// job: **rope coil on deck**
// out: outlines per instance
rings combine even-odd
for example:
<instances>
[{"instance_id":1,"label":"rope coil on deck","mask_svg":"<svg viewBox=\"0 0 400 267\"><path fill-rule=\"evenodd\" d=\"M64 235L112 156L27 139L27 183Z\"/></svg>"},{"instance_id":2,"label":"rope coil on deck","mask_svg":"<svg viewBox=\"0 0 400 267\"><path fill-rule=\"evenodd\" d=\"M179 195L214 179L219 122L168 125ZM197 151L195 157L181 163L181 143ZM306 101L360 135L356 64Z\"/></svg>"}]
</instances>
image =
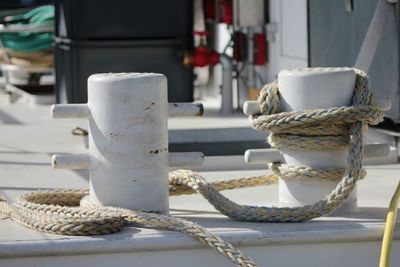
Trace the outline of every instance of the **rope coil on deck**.
<instances>
[{"instance_id":1,"label":"rope coil on deck","mask_svg":"<svg viewBox=\"0 0 400 267\"><path fill-rule=\"evenodd\" d=\"M238 188L275 183L278 176L252 177L247 180L241 179L213 184L209 183L200 175L187 170L178 170L169 173L171 195L185 194L198 192L223 214L234 220L256 222L300 222L328 214L338 207L354 188L356 181L365 176L365 171L362 167L364 134L367 124L377 124L383 117L383 112L375 106L367 75L360 70L356 70L356 83L352 106L296 112L280 112L279 89L276 82L265 86L262 90L259 98L261 113L251 117L253 127L259 130L273 132L270 140L273 146L280 148L287 147L295 149L304 149L304 145L315 150L327 150L348 145L348 161L346 169L313 169L305 167L288 166L276 163L272 164L271 169L279 176L294 179L299 176L316 177L336 180L341 179L334 190L325 199L303 207L262 207L237 204L221 194L218 190ZM88 190L57 190L39 192L23 195L15 204L0 200L0 213L27 227L44 232L69 235L91 235L111 233L119 231L129 222L142 226L179 231L214 248L239 266L257 266L252 260L224 240L195 223L171 216L129 210L121 208L96 206L87 202Z\"/></svg>"},{"instance_id":2,"label":"rope coil on deck","mask_svg":"<svg viewBox=\"0 0 400 267\"><path fill-rule=\"evenodd\" d=\"M171 216L130 210L121 208L95 205L88 200L89 190L83 190L65 189L59 190L40 191L23 195L14 203L8 202L4 199L0 199L0 214L13 220L26 227L43 232L55 234L82 236L108 234L120 231L128 223L134 223L134 225L182 232L201 242L206 244L213 248L237 265L251 267L256 265L253 260L244 255L241 251L211 232L193 222ZM278 180L274 175L237 179L229 181L217 182L213 185L206 182L204 178L189 171L181 171L170 172L170 194L173 195L200 192L205 185L209 185L218 193L217 189L222 190L255 186L274 183Z\"/></svg>"}]
</instances>

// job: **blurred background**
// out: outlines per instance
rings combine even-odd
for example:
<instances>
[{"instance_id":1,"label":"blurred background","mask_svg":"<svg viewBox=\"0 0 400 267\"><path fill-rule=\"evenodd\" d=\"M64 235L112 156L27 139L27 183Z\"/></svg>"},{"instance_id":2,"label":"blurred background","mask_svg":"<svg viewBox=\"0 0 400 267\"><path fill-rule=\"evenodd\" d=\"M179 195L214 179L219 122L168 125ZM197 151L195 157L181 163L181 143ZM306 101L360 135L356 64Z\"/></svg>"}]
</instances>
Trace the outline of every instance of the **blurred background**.
<instances>
[{"instance_id":1,"label":"blurred background","mask_svg":"<svg viewBox=\"0 0 400 267\"><path fill-rule=\"evenodd\" d=\"M400 118L399 93L399 9L396 4L379 7L378 0L154 0L139 1L119 0L108 1L104 0L1 0L0 5L0 28L2 85L10 96L10 102L23 101L39 104L60 103L83 103L87 101L86 82L90 74L104 72L156 72L165 74L168 79L169 101L184 102L199 100L223 114L239 113L245 100L256 98L260 89L265 83L273 81L280 69L326 66L359 66L369 73L375 94L379 96L389 96L392 100L392 110L386 114L393 130Z\"/></svg>"}]
</instances>

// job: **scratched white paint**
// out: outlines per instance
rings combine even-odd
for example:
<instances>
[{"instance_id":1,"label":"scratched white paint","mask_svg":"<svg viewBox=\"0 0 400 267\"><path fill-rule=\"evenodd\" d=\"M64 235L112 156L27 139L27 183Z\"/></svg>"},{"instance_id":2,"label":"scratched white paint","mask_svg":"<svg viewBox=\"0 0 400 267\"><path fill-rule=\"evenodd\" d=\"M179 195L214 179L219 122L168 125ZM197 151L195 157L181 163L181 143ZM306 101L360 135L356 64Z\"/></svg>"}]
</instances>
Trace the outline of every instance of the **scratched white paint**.
<instances>
[{"instance_id":1,"label":"scratched white paint","mask_svg":"<svg viewBox=\"0 0 400 267\"><path fill-rule=\"evenodd\" d=\"M168 178L168 170L171 162L175 167L185 165L198 165L202 163L204 156L200 153L175 153L169 156L168 145L168 128L167 123L169 115L202 115L202 104L167 104L167 80L164 75L151 73L107 73L91 75L88 80L88 104L75 105L57 105L52 108L54 118L77 118L87 117L89 124L89 155L53 155L53 166L60 168L90 168L90 200L103 205L128 208L133 210L152 211L168 213L169 209L168 198L169 193Z\"/></svg>"}]
</instances>

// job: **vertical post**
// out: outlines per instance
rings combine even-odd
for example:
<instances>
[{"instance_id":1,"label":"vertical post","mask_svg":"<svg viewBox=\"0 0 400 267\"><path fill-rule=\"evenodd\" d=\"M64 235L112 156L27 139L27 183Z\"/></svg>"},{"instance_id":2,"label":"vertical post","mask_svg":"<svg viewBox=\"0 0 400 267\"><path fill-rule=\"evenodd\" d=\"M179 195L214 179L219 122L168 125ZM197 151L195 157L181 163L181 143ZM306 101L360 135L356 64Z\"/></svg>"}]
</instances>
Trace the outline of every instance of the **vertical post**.
<instances>
[{"instance_id":1,"label":"vertical post","mask_svg":"<svg viewBox=\"0 0 400 267\"><path fill-rule=\"evenodd\" d=\"M229 57L221 53L220 57L220 61L222 68L222 88L221 109L221 114L231 114L233 111L233 87L232 89L233 81L233 77L232 79L233 73L233 66L232 59Z\"/></svg>"},{"instance_id":2,"label":"vertical post","mask_svg":"<svg viewBox=\"0 0 400 267\"><path fill-rule=\"evenodd\" d=\"M252 27L248 27L247 36L247 62L246 60L247 67L246 65L247 71L247 86L248 86L247 90L254 90L256 85L255 82L255 77L254 56L254 31Z\"/></svg>"},{"instance_id":3,"label":"vertical post","mask_svg":"<svg viewBox=\"0 0 400 267\"><path fill-rule=\"evenodd\" d=\"M89 147L91 155L97 160L96 168L90 170L90 197L92 201L108 206L120 206L135 210L162 212L168 213L168 133L167 124L168 114L167 91L167 78L160 74L119 73L115 74L108 73L106 74L96 74L89 77L88 82L88 105L90 109L89 124Z\"/></svg>"},{"instance_id":4,"label":"vertical post","mask_svg":"<svg viewBox=\"0 0 400 267\"><path fill-rule=\"evenodd\" d=\"M282 111L300 111L308 109L324 109L334 107L347 106L351 104L355 83L356 76L354 70L347 68L319 68L315 69L304 69L284 70L279 73L278 80ZM337 181L301 179L297 179L279 179L279 197L281 206L301 206L313 203L324 198L328 194L336 187ZM347 164L347 148L330 150L329 151L305 150L300 151L286 148L282 148L281 151L286 164L296 166L308 166L314 168L344 168ZM348 212L355 209L357 205L356 191L355 189L338 211L338 213Z\"/></svg>"}]
</instances>

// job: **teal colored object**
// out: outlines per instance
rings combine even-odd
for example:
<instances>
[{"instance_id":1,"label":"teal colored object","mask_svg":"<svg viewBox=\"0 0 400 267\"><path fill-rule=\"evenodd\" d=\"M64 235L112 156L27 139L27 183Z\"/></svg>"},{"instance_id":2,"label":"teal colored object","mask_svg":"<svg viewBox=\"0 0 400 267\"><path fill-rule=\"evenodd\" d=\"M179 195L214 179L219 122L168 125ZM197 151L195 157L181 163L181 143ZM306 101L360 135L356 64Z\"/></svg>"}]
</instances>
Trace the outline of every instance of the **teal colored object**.
<instances>
[{"instance_id":1,"label":"teal colored object","mask_svg":"<svg viewBox=\"0 0 400 267\"><path fill-rule=\"evenodd\" d=\"M1 38L4 46L16 52L38 52L50 49L52 47L53 37L53 33L51 32L35 33L37 32L20 32L18 33L1 33ZM5 23L8 25L14 24L15 25L44 26L50 26L54 25L54 6L41 6L30 11L26 13L12 16L6 18Z\"/></svg>"}]
</instances>

